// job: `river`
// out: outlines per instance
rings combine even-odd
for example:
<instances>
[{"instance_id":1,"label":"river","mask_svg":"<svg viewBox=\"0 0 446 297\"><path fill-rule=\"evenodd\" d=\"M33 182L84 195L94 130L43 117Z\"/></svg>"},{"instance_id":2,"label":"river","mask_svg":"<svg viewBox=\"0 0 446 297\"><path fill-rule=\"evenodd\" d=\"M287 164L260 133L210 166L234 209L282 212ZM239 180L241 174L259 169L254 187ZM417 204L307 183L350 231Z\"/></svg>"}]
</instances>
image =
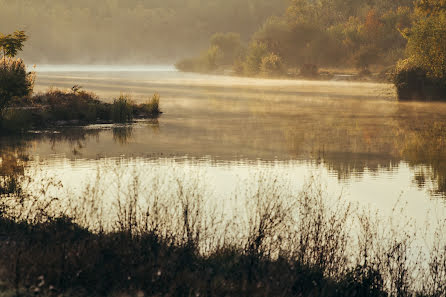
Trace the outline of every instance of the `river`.
<instances>
[{"instance_id":1,"label":"river","mask_svg":"<svg viewBox=\"0 0 446 297\"><path fill-rule=\"evenodd\" d=\"M134 101L142 103L157 91L161 96L161 108L164 113L158 120L139 121L128 125L97 125L32 132L22 148L27 157L27 171L38 177L55 179L61 184L64 192L78 195L95 184L108 197L132 181L132 176L137 175L145 190L152 188L154 178L166 177L162 183L168 185L178 179L195 179L200 181L202 190L217 203L240 196L261 177L279 179L293 191L299 191L309 181L317 181L329 195L340 196L347 201L391 215L397 205L403 205L404 215L420 223L433 214L440 219L444 217L446 192L446 103L399 103L392 85L368 82L274 80L180 73L170 66L113 67L109 66L38 66L35 92L44 91L50 87L67 88L77 85L95 93L104 100L111 101L122 93L131 94ZM15 140L1 139L4 144Z\"/></svg>"}]
</instances>

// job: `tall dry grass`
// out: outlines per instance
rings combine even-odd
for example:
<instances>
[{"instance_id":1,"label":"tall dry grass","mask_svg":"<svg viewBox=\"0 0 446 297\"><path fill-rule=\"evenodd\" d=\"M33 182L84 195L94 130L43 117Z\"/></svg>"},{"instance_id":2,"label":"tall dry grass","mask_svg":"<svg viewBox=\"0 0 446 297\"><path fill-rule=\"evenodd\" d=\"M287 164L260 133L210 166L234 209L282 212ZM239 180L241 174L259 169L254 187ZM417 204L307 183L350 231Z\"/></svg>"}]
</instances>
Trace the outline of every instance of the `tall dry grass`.
<instances>
[{"instance_id":1,"label":"tall dry grass","mask_svg":"<svg viewBox=\"0 0 446 297\"><path fill-rule=\"evenodd\" d=\"M441 223L427 246L418 250L420 242L410 219L406 221L390 217L384 221L379 213L362 209L326 192L317 180L310 180L300 192L291 192L289 185L278 177L265 174L258 175L255 183L236 196L234 205L219 204L204 187L205 177L176 172L164 177L154 172L150 180L135 171L128 174L117 169L113 179L103 181L101 171L83 193L69 199L54 196L51 189L61 186L51 179L40 183L40 193L23 190L19 196L13 193L2 195L3 210L0 225L0 274L7 288L16 294L53 295L76 291L80 296L93 294L103 296L124 292L131 294L141 292L149 296L183 296L188 295L247 296L445 296L446 244L442 235ZM401 206L397 205L393 211L395 217L402 215Z\"/></svg>"}]
</instances>

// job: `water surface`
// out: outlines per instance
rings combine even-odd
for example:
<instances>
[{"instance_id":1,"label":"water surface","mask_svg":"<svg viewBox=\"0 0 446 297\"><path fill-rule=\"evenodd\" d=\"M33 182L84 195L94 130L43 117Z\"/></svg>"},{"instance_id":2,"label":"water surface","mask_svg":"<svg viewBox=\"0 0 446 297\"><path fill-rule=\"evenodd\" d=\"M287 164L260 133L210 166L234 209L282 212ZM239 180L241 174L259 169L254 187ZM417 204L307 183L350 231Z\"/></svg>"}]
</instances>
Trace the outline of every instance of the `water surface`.
<instances>
[{"instance_id":1,"label":"water surface","mask_svg":"<svg viewBox=\"0 0 446 297\"><path fill-rule=\"evenodd\" d=\"M41 66L37 68L38 75L35 91L43 91L50 87L64 88L79 85L110 102L122 92L131 94L135 102L144 102L155 92L161 93L161 107L164 113L158 120L139 121L131 125L96 125L83 128L78 127L47 131L35 131L23 139L2 139L4 149L20 142L21 152L29 158L28 171L39 166L45 174L58 177L66 189L79 192L95 179L99 167L103 179L109 179L115 169L139 173L142 180L151 178L153 172L163 175L179 172L206 180L205 186L215 201L223 201L239 192L259 174L266 174L287 180L297 190L312 176L325 186L328 193L343 196L347 200L388 212L398 203L406 204L406 214L421 221L432 211L443 217L446 188L446 103L401 103L396 101L392 85L366 82L271 80L181 73L168 66L145 67L75 66Z\"/></svg>"}]
</instances>

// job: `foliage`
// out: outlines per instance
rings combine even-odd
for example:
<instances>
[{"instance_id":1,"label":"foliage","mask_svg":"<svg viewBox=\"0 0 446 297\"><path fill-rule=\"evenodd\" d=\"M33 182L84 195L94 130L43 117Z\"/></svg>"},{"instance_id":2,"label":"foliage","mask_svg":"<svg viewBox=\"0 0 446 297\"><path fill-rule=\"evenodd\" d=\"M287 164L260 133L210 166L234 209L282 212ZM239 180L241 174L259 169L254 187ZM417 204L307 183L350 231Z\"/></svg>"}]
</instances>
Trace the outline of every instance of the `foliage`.
<instances>
[{"instance_id":1,"label":"foliage","mask_svg":"<svg viewBox=\"0 0 446 297\"><path fill-rule=\"evenodd\" d=\"M4 58L8 57L12 58L16 56L19 51L22 51L24 43L28 38L28 37L25 33L25 31L16 31L12 34L4 35L0 33L0 48L2 52Z\"/></svg>"},{"instance_id":2,"label":"foliage","mask_svg":"<svg viewBox=\"0 0 446 297\"><path fill-rule=\"evenodd\" d=\"M400 62L396 70L394 81L397 88L399 99L404 100L418 99L419 100L446 100L446 7L444 1L432 0L421 0L417 2L412 29L403 31L408 40L407 51L408 58Z\"/></svg>"},{"instance_id":3,"label":"foliage","mask_svg":"<svg viewBox=\"0 0 446 297\"><path fill-rule=\"evenodd\" d=\"M30 95L33 89L34 83L34 73L27 72L25 63L21 59L17 59L9 58L4 57L3 61L0 64L0 114L4 110L7 105L16 97L22 97Z\"/></svg>"},{"instance_id":4,"label":"foliage","mask_svg":"<svg viewBox=\"0 0 446 297\"><path fill-rule=\"evenodd\" d=\"M245 73L253 75L258 74L261 70L262 63L262 59L268 54L268 50L266 45L265 44L260 42L255 41L250 44L250 45L248 49L245 64Z\"/></svg>"},{"instance_id":5,"label":"foliage","mask_svg":"<svg viewBox=\"0 0 446 297\"><path fill-rule=\"evenodd\" d=\"M204 54L204 66L207 71L211 71L217 69L217 68L221 63L223 58L223 54L221 50L218 46L214 45L213 44Z\"/></svg>"},{"instance_id":6,"label":"foliage","mask_svg":"<svg viewBox=\"0 0 446 297\"><path fill-rule=\"evenodd\" d=\"M210 42L211 48L217 47L221 53L222 56L218 64L225 65L232 65L237 57L241 54L242 48L241 40L240 38L240 34L231 32L226 33L216 33L211 37Z\"/></svg>"},{"instance_id":7,"label":"foliage","mask_svg":"<svg viewBox=\"0 0 446 297\"><path fill-rule=\"evenodd\" d=\"M110 117L107 105L101 102L95 94L84 91L66 91L55 89L50 89L48 92L36 94L32 99L32 105L35 109L34 124L38 126L45 125L50 122L73 122L78 123L87 122L94 122L99 118L107 121Z\"/></svg>"},{"instance_id":8,"label":"foliage","mask_svg":"<svg viewBox=\"0 0 446 297\"><path fill-rule=\"evenodd\" d=\"M234 72L238 74L255 75L261 72L261 64L264 56L273 53L280 57L285 68L298 68L306 64L312 64L321 67L327 67L356 68L363 73L369 73L370 66L391 67L403 56L407 41L400 33L410 27L413 10L412 0L383 1L353 0L346 1L330 0L292 0L282 16L270 16L257 32L253 34L246 51L243 55L232 62ZM224 39L224 34L218 34L211 41L211 46L218 45L217 40ZM235 37L225 36L236 44ZM228 60L221 64L227 64Z\"/></svg>"},{"instance_id":9,"label":"foliage","mask_svg":"<svg viewBox=\"0 0 446 297\"><path fill-rule=\"evenodd\" d=\"M284 71L284 66L281 57L273 53L270 53L262 58L260 70L261 70L261 73L271 76L283 75Z\"/></svg>"},{"instance_id":10,"label":"foliage","mask_svg":"<svg viewBox=\"0 0 446 297\"><path fill-rule=\"evenodd\" d=\"M446 7L441 8L441 3L437 1L421 1L417 7L415 21L411 30L407 33L408 41L408 54L414 63L426 70L429 77L446 79Z\"/></svg>"},{"instance_id":11,"label":"foliage","mask_svg":"<svg viewBox=\"0 0 446 297\"><path fill-rule=\"evenodd\" d=\"M355 207L339 198L331 199L317 186L307 185L299 195L291 194L276 178L271 180L261 177L257 188L248 194L244 213L229 218L232 222L209 217L202 192L198 192L194 183L188 186L184 180L176 180L174 195L159 195L166 190L156 187L151 191L134 192L120 185L116 194L118 212L109 228L96 231L88 219L101 220L102 207L112 212L110 203L100 206L96 189L87 189L79 198L84 209L71 210L64 199L42 201L25 191L17 195L1 195L0 230L2 237L0 258L2 286L18 295L64 295L75 291L77 296L114 296L124 292L128 294L154 296L183 296L198 295L221 296L270 296L280 292L280 296L369 296L374 297L397 296L442 296L446 293L444 283L446 268L444 264L444 241L440 240L444 224L440 223L434 237L434 247L426 257L426 268L410 258L414 241L411 237L416 228L412 229L403 223L395 225L391 218L383 223L381 216L358 212ZM421 282L416 284L412 280L414 276ZM140 184L138 178L130 183ZM77 214L69 218L65 213ZM402 215L395 210L393 215ZM248 236L239 236L246 231Z\"/></svg>"},{"instance_id":12,"label":"foliage","mask_svg":"<svg viewBox=\"0 0 446 297\"><path fill-rule=\"evenodd\" d=\"M156 118L162 113L160 110L160 96L156 94L146 103L137 105L132 102L129 96L122 95L111 104L102 101L93 93L82 90L78 85L69 90L51 89L44 93L39 93L31 97L20 97L10 102L10 107L4 111L4 117L0 124L2 134L15 133L33 128L39 128L48 126L75 125L82 125L94 123L127 122L135 118Z\"/></svg>"},{"instance_id":13,"label":"foliage","mask_svg":"<svg viewBox=\"0 0 446 297\"><path fill-rule=\"evenodd\" d=\"M393 82L396 87L399 100L446 100L446 80L430 76L428 71L417 63L407 58L406 60L400 61L397 66L393 78Z\"/></svg>"}]
</instances>

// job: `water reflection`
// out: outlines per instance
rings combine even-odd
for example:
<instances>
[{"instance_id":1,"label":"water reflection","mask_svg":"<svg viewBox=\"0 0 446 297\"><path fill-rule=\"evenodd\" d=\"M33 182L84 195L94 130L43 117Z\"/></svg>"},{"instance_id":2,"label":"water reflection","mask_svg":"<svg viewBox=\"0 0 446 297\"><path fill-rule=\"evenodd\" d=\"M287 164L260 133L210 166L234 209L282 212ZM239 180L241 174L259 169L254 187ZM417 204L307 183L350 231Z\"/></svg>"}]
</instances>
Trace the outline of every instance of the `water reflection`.
<instances>
[{"instance_id":1,"label":"water reflection","mask_svg":"<svg viewBox=\"0 0 446 297\"><path fill-rule=\"evenodd\" d=\"M121 145L126 145L132 137L133 135L133 129L131 125L127 125L125 126L121 126L113 127L112 132L113 130L113 138L115 142Z\"/></svg>"},{"instance_id":2,"label":"water reflection","mask_svg":"<svg viewBox=\"0 0 446 297\"><path fill-rule=\"evenodd\" d=\"M250 166L256 162L297 161L317 167L321 165L337 178L340 184L353 183L368 175L373 175L384 183L388 177L387 173L396 175L400 167L409 166L410 173L405 178L421 189L430 189L433 195L446 195L446 164L445 143L446 105L438 103L396 103L392 86L372 83L320 82L251 79L187 74L170 71L142 71L115 72L102 69L98 72L91 70L87 72L56 72L38 74L37 91L52 86L70 87L74 84L79 84L105 98L111 99L122 91L131 92L136 101L143 101L154 92L161 92L161 107L165 113L157 122L138 122L130 126L97 126L84 129L76 128L55 134L34 135L27 153L33 156L63 160L101 160L105 158L140 158L152 160L168 157L176 158L209 159L216 163L240 162ZM403 185L394 184L395 189Z\"/></svg>"}]
</instances>

